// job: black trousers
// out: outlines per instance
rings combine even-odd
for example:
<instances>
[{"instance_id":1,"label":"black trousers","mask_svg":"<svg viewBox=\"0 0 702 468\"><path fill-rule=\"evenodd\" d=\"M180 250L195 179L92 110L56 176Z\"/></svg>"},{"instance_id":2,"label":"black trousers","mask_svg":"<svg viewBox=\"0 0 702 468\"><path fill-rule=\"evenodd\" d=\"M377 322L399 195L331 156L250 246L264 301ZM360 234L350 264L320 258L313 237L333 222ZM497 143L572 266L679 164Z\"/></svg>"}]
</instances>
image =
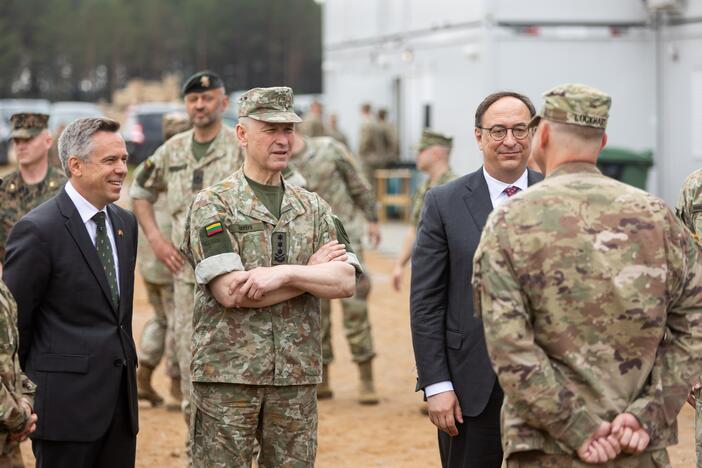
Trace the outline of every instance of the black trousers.
<instances>
[{"instance_id":1,"label":"black trousers","mask_svg":"<svg viewBox=\"0 0 702 468\"><path fill-rule=\"evenodd\" d=\"M38 439L32 439L32 449L36 459L36 468L133 468L135 464L136 440L136 434L132 433L130 422L126 385L126 378L123 374L120 390L112 420L105 434L97 440L89 442L75 442L53 441Z\"/></svg>"},{"instance_id":2,"label":"black trousers","mask_svg":"<svg viewBox=\"0 0 702 468\"><path fill-rule=\"evenodd\" d=\"M504 394L496 381L486 407L480 415L472 417L463 416L463 424L456 423L459 434L453 438L444 432L438 430L439 449L443 468L501 468L503 454L501 445L500 430L500 413Z\"/></svg>"}]
</instances>

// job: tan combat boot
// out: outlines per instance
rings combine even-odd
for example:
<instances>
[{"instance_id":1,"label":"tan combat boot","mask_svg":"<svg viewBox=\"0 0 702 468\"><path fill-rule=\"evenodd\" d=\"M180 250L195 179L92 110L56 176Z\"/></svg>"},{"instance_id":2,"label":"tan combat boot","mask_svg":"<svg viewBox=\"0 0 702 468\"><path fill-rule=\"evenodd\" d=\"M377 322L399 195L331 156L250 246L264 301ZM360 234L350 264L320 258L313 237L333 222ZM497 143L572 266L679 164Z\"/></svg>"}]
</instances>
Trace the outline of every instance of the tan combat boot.
<instances>
[{"instance_id":1,"label":"tan combat boot","mask_svg":"<svg viewBox=\"0 0 702 468\"><path fill-rule=\"evenodd\" d=\"M379 403L379 398L375 390L373 376L371 360L357 364L359 367L360 382L359 391L359 403L366 405L374 405Z\"/></svg>"},{"instance_id":2,"label":"tan combat boot","mask_svg":"<svg viewBox=\"0 0 702 468\"><path fill-rule=\"evenodd\" d=\"M137 381L138 399L149 401L152 406L155 407L161 405L164 400L153 388L151 382L152 373L154 369L142 364L137 368Z\"/></svg>"},{"instance_id":3,"label":"tan combat boot","mask_svg":"<svg viewBox=\"0 0 702 468\"><path fill-rule=\"evenodd\" d=\"M180 378L172 378L170 385L170 393L172 401L166 404L166 409L170 411L181 411L182 399L181 383Z\"/></svg>"},{"instance_id":4,"label":"tan combat boot","mask_svg":"<svg viewBox=\"0 0 702 468\"><path fill-rule=\"evenodd\" d=\"M324 363L323 368L322 383L317 385L317 400L326 399L331 399L333 396L333 392L330 387L329 382L329 365Z\"/></svg>"}]
</instances>

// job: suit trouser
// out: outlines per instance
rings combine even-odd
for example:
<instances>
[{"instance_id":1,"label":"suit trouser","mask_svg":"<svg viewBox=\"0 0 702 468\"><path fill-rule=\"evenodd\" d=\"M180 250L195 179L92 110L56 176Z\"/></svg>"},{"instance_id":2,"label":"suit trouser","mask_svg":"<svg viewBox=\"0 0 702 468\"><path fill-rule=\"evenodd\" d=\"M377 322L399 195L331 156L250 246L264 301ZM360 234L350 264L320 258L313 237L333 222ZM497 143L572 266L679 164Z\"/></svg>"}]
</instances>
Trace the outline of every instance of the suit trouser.
<instances>
[{"instance_id":1,"label":"suit trouser","mask_svg":"<svg viewBox=\"0 0 702 468\"><path fill-rule=\"evenodd\" d=\"M501 468L503 455L500 434L500 413L504 394L496 381L484 411L477 416L471 417L463 415L463 423L456 423L459 434L453 438L444 432L439 431L439 447L442 465L445 468Z\"/></svg>"},{"instance_id":2,"label":"suit trouser","mask_svg":"<svg viewBox=\"0 0 702 468\"><path fill-rule=\"evenodd\" d=\"M106 432L97 440L89 442L52 441L40 439L32 439L32 447L36 460L36 468L127 468L134 467L136 448L136 434L133 434L131 428L126 386L127 382L123 372L120 389L111 421ZM81 408L75 408L76 412Z\"/></svg>"},{"instance_id":3,"label":"suit trouser","mask_svg":"<svg viewBox=\"0 0 702 468\"><path fill-rule=\"evenodd\" d=\"M506 462L506 468L587 468L595 466L605 468L667 468L671 466L667 451L664 449L633 456L621 455L614 460L604 464L593 465L585 463L568 455L561 455L549 454L539 451L518 452L510 455Z\"/></svg>"}]
</instances>

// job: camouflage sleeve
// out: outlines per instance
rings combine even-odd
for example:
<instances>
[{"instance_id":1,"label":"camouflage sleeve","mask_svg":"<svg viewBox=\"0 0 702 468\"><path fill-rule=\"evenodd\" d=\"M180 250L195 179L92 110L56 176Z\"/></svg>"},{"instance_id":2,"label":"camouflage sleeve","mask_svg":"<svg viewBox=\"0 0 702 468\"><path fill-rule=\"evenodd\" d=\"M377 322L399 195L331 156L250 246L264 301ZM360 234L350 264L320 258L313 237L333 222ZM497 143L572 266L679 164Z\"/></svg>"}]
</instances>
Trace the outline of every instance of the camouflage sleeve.
<instances>
[{"instance_id":1,"label":"camouflage sleeve","mask_svg":"<svg viewBox=\"0 0 702 468\"><path fill-rule=\"evenodd\" d=\"M378 222L378 217L375 198L372 192L371 187L363 174L360 167L344 145L335 141L332 144L336 154L335 163L338 170L345 182L347 189L353 200L355 205L364 213L365 219L369 222Z\"/></svg>"},{"instance_id":2,"label":"camouflage sleeve","mask_svg":"<svg viewBox=\"0 0 702 468\"><path fill-rule=\"evenodd\" d=\"M164 144L155 151L156 152L139 165L134 171L133 180L129 192L129 196L134 199L144 199L154 204L158 198L159 193L167 190L167 184L165 175L168 169L167 152Z\"/></svg>"},{"instance_id":3,"label":"camouflage sleeve","mask_svg":"<svg viewBox=\"0 0 702 468\"><path fill-rule=\"evenodd\" d=\"M318 195L314 194L320 214L317 235L315 235L316 243L314 251L318 250L324 244L332 240L336 240L348 246L351 245L341 220L333 214L329 205ZM360 262L354 251L347 248L347 262L355 268L357 277L364 272Z\"/></svg>"},{"instance_id":4,"label":"camouflage sleeve","mask_svg":"<svg viewBox=\"0 0 702 468\"><path fill-rule=\"evenodd\" d=\"M505 238L508 227L502 212L498 210L489 219L474 258L472 285L476 316L482 317L488 353L503 390L516 412L531 426L543 430L575 451L598 427L601 422L600 418L588 410L584 401L568 389L554 370L546 353L535 341L531 315L527 309L527 302L522 295Z\"/></svg>"},{"instance_id":5,"label":"camouflage sleeve","mask_svg":"<svg viewBox=\"0 0 702 468\"><path fill-rule=\"evenodd\" d=\"M227 206L216 193L210 190L206 190L199 193L192 204L186 223L186 232L181 250L191 262L195 270L195 277L198 284L205 285L218 276L233 271L243 271L244 267L240 256L238 243L228 228L233 223L231 214Z\"/></svg>"},{"instance_id":6,"label":"camouflage sleeve","mask_svg":"<svg viewBox=\"0 0 702 468\"><path fill-rule=\"evenodd\" d=\"M684 182L679 195L678 201L676 207L676 214L691 231L694 229L694 228L690 214L690 207L691 201L689 198L689 187L691 182L691 178L689 175Z\"/></svg>"},{"instance_id":7,"label":"camouflage sleeve","mask_svg":"<svg viewBox=\"0 0 702 468\"><path fill-rule=\"evenodd\" d=\"M671 227L670 244L666 249L669 269L669 281L668 291L665 295L669 301L665 335L659 346L648 381L641 394L630 405L626 411L635 415L644 426L651 437L652 445L660 440L661 430L675 423L678 413L683 406L693 381L702 375L702 362L699 358L702 354L702 256L699 245L682 225L670 212L668 218Z\"/></svg>"},{"instance_id":8,"label":"camouflage sleeve","mask_svg":"<svg viewBox=\"0 0 702 468\"><path fill-rule=\"evenodd\" d=\"M16 340L12 340L14 333L12 329L17 326L11 318L16 314L16 304L9 291L4 285L0 283L0 321L0 427L6 432L16 432L22 429L27 420L27 416L21 404L22 395L15 392L8 386L8 382L12 382L17 374L22 375L17 357L15 353L15 346Z\"/></svg>"}]
</instances>

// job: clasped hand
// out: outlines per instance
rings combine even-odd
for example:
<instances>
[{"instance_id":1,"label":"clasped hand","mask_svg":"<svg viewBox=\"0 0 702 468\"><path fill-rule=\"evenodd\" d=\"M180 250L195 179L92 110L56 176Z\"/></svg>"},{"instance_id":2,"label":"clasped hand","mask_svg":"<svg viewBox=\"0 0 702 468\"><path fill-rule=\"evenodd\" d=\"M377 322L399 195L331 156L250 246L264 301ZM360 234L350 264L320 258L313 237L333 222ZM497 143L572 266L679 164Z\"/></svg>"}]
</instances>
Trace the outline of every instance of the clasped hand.
<instances>
[{"instance_id":1,"label":"clasped hand","mask_svg":"<svg viewBox=\"0 0 702 468\"><path fill-rule=\"evenodd\" d=\"M635 416L629 413L621 413L611 422L602 422L596 432L589 437L578 449L577 453L580 459L587 463L593 464L604 463L614 459L622 452L629 454L637 455L641 453L647 448L650 441L650 436Z\"/></svg>"},{"instance_id":2,"label":"clasped hand","mask_svg":"<svg viewBox=\"0 0 702 468\"><path fill-rule=\"evenodd\" d=\"M38 419L37 415L33 411L30 405L25 401L23 399L21 403L24 410L28 416L27 420L24 426L20 431L16 432L10 434L9 438L13 441L21 442L27 439L28 436L36 430L36 423Z\"/></svg>"}]
</instances>

